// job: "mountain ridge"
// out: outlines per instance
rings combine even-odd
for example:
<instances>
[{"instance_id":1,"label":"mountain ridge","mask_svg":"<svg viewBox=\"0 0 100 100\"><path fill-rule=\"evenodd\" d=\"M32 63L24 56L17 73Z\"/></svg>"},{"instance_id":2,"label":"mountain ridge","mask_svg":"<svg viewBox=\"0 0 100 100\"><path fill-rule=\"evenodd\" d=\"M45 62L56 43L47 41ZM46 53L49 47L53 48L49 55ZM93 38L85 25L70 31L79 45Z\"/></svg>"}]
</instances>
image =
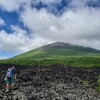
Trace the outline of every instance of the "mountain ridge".
<instances>
[{"instance_id":1,"label":"mountain ridge","mask_svg":"<svg viewBox=\"0 0 100 100\"><path fill-rule=\"evenodd\" d=\"M39 48L45 48L49 47L49 49L54 47L55 48L62 48L75 47L81 47L87 49L87 48L90 49L96 50L100 52L100 50L93 48L85 46L72 44L71 43L67 43L58 41L59 42L55 42L50 44L48 44Z\"/></svg>"}]
</instances>

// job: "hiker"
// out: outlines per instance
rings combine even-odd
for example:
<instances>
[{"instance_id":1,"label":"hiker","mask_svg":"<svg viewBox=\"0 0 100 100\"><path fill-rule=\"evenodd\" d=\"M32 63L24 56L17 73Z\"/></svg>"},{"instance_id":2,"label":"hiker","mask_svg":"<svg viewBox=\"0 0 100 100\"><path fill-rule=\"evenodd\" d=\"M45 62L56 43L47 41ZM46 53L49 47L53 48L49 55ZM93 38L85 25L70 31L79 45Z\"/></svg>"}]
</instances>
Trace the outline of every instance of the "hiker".
<instances>
[{"instance_id":1,"label":"hiker","mask_svg":"<svg viewBox=\"0 0 100 100\"><path fill-rule=\"evenodd\" d=\"M10 67L12 68L8 68L8 70L7 70L5 79L6 83L6 92L9 92L9 89L13 89L13 84L15 79L16 81L16 71L15 66Z\"/></svg>"}]
</instances>

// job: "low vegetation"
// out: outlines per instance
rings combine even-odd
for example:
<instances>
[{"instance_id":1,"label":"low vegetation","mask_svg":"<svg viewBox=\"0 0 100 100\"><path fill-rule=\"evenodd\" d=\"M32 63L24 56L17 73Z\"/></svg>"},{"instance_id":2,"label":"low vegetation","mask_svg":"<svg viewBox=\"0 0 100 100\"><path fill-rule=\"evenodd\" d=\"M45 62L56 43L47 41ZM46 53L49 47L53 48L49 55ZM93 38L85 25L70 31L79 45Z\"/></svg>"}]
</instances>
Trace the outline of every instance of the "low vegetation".
<instances>
[{"instance_id":1,"label":"low vegetation","mask_svg":"<svg viewBox=\"0 0 100 100\"><path fill-rule=\"evenodd\" d=\"M87 80L83 80L83 84L85 87L89 87L89 81Z\"/></svg>"},{"instance_id":2,"label":"low vegetation","mask_svg":"<svg viewBox=\"0 0 100 100\"><path fill-rule=\"evenodd\" d=\"M72 57L74 56L70 57L72 56L68 57L65 57L59 56L57 57L44 58L42 59L43 58L39 59L41 58L37 59L33 59L32 57L30 58L26 58L16 59L12 59L4 60L0 61L0 65L7 65L11 64L12 65L13 64L19 66L47 66L57 64L61 64L73 67L78 67L87 68L100 67L100 57L83 57L79 56L75 57L76 56Z\"/></svg>"},{"instance_id":3,"label":"low vegetation","mask_svg":"<svg viewBox=\"0 0 100 100\"><path fill-rule=\"evenodd\" d=\"M97 83L97 87L96 88L99 93L100 93L100 74L98 77Z\"/></svg>"}]
</instances>

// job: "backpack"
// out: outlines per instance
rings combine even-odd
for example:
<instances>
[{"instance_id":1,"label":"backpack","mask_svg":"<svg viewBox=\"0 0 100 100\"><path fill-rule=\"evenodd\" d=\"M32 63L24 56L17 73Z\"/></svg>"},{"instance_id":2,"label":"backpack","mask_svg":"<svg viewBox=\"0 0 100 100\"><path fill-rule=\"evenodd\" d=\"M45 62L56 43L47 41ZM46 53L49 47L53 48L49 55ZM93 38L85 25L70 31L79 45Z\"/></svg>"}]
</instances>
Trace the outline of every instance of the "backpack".
<instances>
[{"instance_id":1,"label":"backpack","mask_svg":"<svg viewBox=\"0 0 100 100\"><path fill-rule=\"evenodd\" d=\"M12 75L12 70L10 69L9 68L6 74L7 78L10 79L11 79Z\"/></svg>"}]
</instances>

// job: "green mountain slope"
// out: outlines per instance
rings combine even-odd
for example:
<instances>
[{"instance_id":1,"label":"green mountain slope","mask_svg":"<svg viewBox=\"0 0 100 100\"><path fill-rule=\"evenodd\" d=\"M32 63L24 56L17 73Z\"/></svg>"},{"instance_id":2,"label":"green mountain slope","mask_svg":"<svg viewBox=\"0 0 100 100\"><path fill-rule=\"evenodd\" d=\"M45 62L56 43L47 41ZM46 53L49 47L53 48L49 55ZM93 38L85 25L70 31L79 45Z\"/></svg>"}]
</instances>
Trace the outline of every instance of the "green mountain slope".
<instances>
[{"instance_id":1,"label":"green mountain slope","mask_svg":"<svg viewBox=\"0 0 100 100\"><path fill-rule=\"evenodd\" d=\"M73 45L67 43L59 42L55 42L57 43L50 44L39 48L28 52L22 54L12 58L15 59L20 59L25 58L23 59L27 58L25 59L29 58L36 59L51 58L63 57L74 56L96 56L100 54L100 51L92 48L86 47L81 46Z\"/></svg>"}]
</instances>

